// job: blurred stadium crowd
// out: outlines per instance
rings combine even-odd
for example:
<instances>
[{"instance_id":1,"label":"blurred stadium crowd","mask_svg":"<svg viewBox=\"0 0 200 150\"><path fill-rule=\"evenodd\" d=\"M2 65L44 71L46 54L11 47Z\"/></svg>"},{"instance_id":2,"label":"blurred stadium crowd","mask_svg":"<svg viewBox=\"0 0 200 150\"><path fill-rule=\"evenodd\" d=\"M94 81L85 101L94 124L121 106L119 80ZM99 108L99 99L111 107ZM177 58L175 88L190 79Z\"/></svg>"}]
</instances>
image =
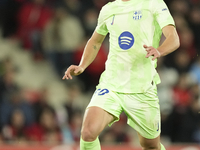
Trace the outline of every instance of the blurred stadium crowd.
<instances>
[{"instance_id":1,"label":"blurred stadium crowd","mask_svg":"<svg viewBox=\"0 0 200 150\"><path fill-rule=\"evenodd\" d=\"M83 100L84 95L91 95L94 90L101 72L104 70L104 64L106 60L108 51L108 37L103 44L95 60L82 75L76 78L74 82L62 81L67 87L66 93L67 97L62 105L64 107L62 112L55 108L48 100L49 94L49 90L47 86L32 90L25 86L21 87L20 84L15 82L15 74L20 72L20 65L16 66L13 61L13 58L9 55L0 60L0 143L12 144L15 143L28 144L32 143L53 144L59 144L63 143L72 144L79 142L80 129L84 110L87 105L88 101ZM13 45L13 41L18 41L17 46L23 49L24 53L28 51L34 63L39 64L43 62L47 62L52 66L52 70L57 73L58 80L61 80L65 70L70 64L78 64L80 60L86 42L93 32L97 23L98 14L102 6L108 2L108 0L25 0L0 0L0 26L3 39L9 39L9 43ZM158 86L158 95L160 100L162 120L162 138L174 143L200 143L200 56L200 0L165 0L174 18L180 39L181 45L179 49L173 53L163 58L159 58L157 69L162 81ZM122 113L120 121L104 131L100 136L100 140L106 144L125 143L132 143L134 139L130 128L126 123L126 116ZM162 35L161 42L165 39Z\"/></svg>"}]
</instances>

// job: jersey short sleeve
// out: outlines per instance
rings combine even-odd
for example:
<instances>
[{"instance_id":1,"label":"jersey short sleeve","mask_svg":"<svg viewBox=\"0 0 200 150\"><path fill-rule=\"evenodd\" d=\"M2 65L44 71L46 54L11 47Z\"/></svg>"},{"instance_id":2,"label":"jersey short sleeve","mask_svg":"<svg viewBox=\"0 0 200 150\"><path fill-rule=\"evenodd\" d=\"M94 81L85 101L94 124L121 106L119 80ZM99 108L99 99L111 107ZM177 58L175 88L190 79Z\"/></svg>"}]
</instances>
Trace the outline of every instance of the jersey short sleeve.
<instances>
[{"instance_id":1,"label":"jersey short sleeve","mask_svg":"<svg viewBox=\"0 0 200 150\"><path fill-rule=\"evenodd\" d=\"M108 32L108 31L105 20L105 12L106 14L105 9L101 8L103 9L101 10L98 18L98 22L97 26L95 30L96 32L102 35L106 35Z\"/></svg>"},{"instance_id":2,"label":"jersey short sleeve","mask_svg":"<svg viewBox=\"0 0 200 150\"><path fill-rule=\"evenodd\" d=\"M163 0L152 0L152 10L153 14L161 29L166 26L171 24L172 25L176 26L175 25L174 21L171 15L167 6Z\"/></svg>"}]
</instances>

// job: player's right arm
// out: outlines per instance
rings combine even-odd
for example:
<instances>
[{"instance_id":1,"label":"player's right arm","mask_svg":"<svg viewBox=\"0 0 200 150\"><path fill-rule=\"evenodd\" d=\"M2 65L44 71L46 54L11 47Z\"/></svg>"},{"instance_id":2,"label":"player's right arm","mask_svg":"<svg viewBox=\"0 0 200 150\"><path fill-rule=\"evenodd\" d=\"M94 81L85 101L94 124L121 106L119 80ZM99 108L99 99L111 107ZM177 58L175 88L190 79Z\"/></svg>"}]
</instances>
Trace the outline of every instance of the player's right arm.
<instances>
[{"instance_id":1,"label":"player's right arm","mask_svg":"<svg viewBox=\"0 0 200 150\"><path fill-rule=\"evenodd\" d=\"M86 45L80 62L78 66L76 65L71 65L66 71L64 77L63 75L63 79L72 79L72 76L75 76L81 74L93 61L97 55L103 41L108 32L105 20L105 13L106 13L105 9L101 8L103 9L101 10L98 18L98 23L96 28L92 36L88 41Z\"/></svg>"},{"instance_id":2,"label":"player's right arm","mask_svg":"<svg viewBox=\"0 0 200 150\"><path fill-rule=\"evenodd\" d=\"M92 36L88 41L86 45L80 62L78 66L76 65L72 65L66 70L65 74L62 79L72 79L72 76L75 76L81 74L93 61L97 55L103 41L105 37L105 35L98 34L95 30Z\"/></svg>"}]
</instances>

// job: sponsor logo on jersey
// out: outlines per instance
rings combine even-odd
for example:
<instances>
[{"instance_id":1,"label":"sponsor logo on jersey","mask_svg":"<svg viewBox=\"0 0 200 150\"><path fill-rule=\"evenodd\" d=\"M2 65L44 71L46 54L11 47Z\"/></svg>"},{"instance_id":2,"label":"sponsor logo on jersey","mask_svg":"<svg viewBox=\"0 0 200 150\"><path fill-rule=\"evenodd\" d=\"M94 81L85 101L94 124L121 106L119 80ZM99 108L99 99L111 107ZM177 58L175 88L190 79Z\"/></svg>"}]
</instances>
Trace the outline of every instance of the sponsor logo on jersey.
<instances>
[{"instance_id":1,"label":"sponsor logo on jersey","mask_svg":"<svg viewBox=\"0 0 200 150\"><path fill-rule=\"evenodd\" d=\"M118 39L118 43L120 48L124 50L128 50L129 49L133 46L134 42L134 37L130 32L126 31L122 33L121 34Z\"/></svg>"},{"instance_id":2,"label":"sponsor logo on jersey","mask_svg":"<svg viewBox=\"0 0 200 150\"><path fill-rule=\"evenodd\" d=\"M140 10L138 11L134 11L133 14L133 19L136 20L140 20L142 17L142 11Z\"/></svg>"}]
</instances>

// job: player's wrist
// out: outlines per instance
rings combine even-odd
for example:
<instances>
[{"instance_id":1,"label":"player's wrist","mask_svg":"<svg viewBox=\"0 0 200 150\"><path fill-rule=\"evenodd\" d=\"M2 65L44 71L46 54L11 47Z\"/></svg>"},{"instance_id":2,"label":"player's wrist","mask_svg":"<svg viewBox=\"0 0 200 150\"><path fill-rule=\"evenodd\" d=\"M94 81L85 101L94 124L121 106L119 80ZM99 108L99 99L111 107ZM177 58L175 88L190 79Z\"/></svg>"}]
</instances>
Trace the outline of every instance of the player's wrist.
<instances>
[{"instance_id":1,"label":"player's wrist","mask_svg":"<svg viewBox=\"0 0 200 150\"><path fill-rule=\"evenodd\" d=\"M83 71L87 68L82 65L79 65L79 66L82 70Z\"/></svg>"},{"instance_id":2,"label":"player's wrist","mask_svg":"<svg viewBox=\"0 0 200 150\"><path fill-rule=\"evenodd\" d=\"M162 57L163 56L163 52L161 50L157 49L157 50L159 57Z\"/></svg>"},{"instance_id":3,"label":"player's wrist","mask_svg":"<svg viewBox=\"0 0 200 150\"><path fill-rule=\"evenodd\" d=\"M161 53L157 48L158 56L159 57L161 57Z\"/></svg>"}]
</instances>

